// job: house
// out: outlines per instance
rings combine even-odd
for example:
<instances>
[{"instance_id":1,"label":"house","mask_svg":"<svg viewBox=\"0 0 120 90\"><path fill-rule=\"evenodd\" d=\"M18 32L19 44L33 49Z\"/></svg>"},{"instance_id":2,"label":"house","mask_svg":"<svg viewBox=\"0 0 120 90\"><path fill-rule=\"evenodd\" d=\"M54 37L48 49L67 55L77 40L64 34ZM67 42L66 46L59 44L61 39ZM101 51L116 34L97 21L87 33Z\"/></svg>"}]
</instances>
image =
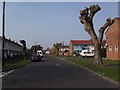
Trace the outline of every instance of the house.
<instances>
[{"instance_id":1,"label":"house","mask_svg":"<svg viewBox=\"0 0 120 90\"><path fill-rule=\"evenodd\" d=\"M23 53L23 49L22 45L21 45L14 41L12 41L9 39L5 38L4 43L4 56L5 58L12 57L18 55L22 55ZM2 38L0 35L0 58L2 54Z\"/></svg>"},{"instance_id":2,"label":"house","mask_svg":"<svg viewBox=\"0 0 120 90\"><path fill-rule=\"evenodd\" d=\"M65 50L69 51L69 46L65 45L60 48L61 53L63 51L67 51Z\"/></svg>"},{"instance_id":3,"label":"house","mask_svg":"<svg viewBox=\"0 0 120 90\"><path fill-rule=\"evenodd\" d=\"M76 53L77 52L81 52L83 50L94 51L94 45L92 41L93 40L72 40L70 41L69 50L69 54L72 55L73 55L74 51ZM104 46L106 42L105 39L104 41L103 39L102 46Z\"/></svg>"},{"instance_id":4,"label":"house","mask_svg":"<svg viewBox=\"0 0 120 90\"><path fill-rule=\"evenodd\" d=\"M120 60L120 25L119 27L120 23L120 18L114 18L114 23L110 26L106 32L106 37L107 49L106 53L107 51L107 59L118 60Z\"/></svg>"},{"instance_id":5,"label":"house","mask_svg":"<svg viewBox=\"0 0 120 90\"><path fill-rule=\"evenodd\" d=\"M80 52L84 49L87 49L94 50L93 44L92 40L71 40L70 43L69 50L69 54L72 55L73 55L74 52Z\"/></svg>"},{"instance_id":6,"label":"house","mask_svg":"<svg viewBox=\"0 0 120 90\"><path fill-rule=\"evenodd\" d=\"M59 49L61 56L63 54L67 56L69 55L69 46L67 45L63 45L60 49L60 51Z\"/></svg>"}]
</instances>

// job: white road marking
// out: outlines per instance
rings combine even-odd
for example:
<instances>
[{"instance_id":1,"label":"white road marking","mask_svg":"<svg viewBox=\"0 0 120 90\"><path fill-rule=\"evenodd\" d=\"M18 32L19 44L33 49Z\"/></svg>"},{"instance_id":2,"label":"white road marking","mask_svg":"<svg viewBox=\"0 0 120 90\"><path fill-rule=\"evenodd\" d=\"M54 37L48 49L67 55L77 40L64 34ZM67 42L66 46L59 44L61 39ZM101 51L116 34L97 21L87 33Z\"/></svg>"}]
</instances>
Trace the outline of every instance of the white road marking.
<instances>
[{"instance_id":1,"label":"white road marking","mask_svg":"<svg viewBox=\"0 0 120 90\"><path fill-rule=\"evenodd\" d=\"M60 64L56 64L56 66L60 66Z\"/></svg>"},{"instance_id":2,"label":"white road marking","mask_svg":"<svg viewBox=\"0 0 120 90\"><path fill-rule=\"evenodd\" d=\"M63 68L63 65L59 63L55 65L58 67Z\"/></svg>"},{"instance_id":3,"label":"white road marking","mask_svg":"<svg viewBox=\"0 0 120 90\"><path fill-rule=\"evenodd\" d=\"M42 60L45 60L47 58L42 58Z\"/></svg>"},{"instance_id":4,"label":"white road marking","mask_svg":"<svg viewBox=\"0 0 120 90\"><path fill-rule=\"evenodd\" d=\"M0 78L4 76L13 72L14 71L16 70L10 70L12 71L4 72L0 73Z\"/></svg>"},{"instance_id":5,"label":"white road marking","mask_svg":"<svg viewBox=\"0 0 120 90\"><path fill-rule=\"evenodd\" d=\"M58 59L65 60L67 59L61 58Z\"/></svg>"}]
</instances>

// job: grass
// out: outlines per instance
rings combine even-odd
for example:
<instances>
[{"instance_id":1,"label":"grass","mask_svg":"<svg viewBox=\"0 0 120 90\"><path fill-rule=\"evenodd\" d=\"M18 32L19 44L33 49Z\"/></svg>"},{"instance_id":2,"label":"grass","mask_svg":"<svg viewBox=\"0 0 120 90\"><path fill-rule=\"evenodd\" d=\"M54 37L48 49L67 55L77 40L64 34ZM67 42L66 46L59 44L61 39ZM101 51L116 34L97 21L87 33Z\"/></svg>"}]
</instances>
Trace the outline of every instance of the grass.
<instances>
[{"instance_id":1,"label":"grass","mask_svg":"<svg viewBox=\"0 0 120 90\"><path fill-rule=\"evenodd\" d=\"M30 59L26 59L26 60L22 58L24 57L18 57L20 58L9 59L5 60L5 64L3 68L2 67L2 71L9 71L10 70L19 68L24 66L30 63L31 61Z\"/></svg>"},{"instance_id":2,"label":"grass","mask_svg":"<svg viewBox=\"0 0 120 90\"><path fill-rule=\"evenodd\" d=\"M102 75L104 74L104 76L110 78L115 81L119 82L118 79L119 81L118 77L120 77L119 67L118 69L119 65L120 66L118 61L113 60L109 60L103 59L104 66L102 67L98 67L94 65L94 58L86 58L74 57L70 57L66 56L68 57L62 57L65 58L67 60L68 60L74 63L79 64L79 65L89 69Z\"/></svg>"}]
</instances>

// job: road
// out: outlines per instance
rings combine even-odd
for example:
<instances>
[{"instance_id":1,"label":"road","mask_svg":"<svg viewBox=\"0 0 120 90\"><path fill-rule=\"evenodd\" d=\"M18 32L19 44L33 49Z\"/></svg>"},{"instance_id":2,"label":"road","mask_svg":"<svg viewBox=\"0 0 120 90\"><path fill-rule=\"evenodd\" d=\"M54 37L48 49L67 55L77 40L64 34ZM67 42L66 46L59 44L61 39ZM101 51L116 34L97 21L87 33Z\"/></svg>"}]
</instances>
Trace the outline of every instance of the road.
<instances>
[{"instance_id":1,"label":"road","mask_svg":"<svg viewBox=\"0 0 120 90\"><path fill-rule=\"evenodd\" d=\"M3 88L117 88L117 85L112 82L109 81L95 74L84 69L79 67L80 66L75 65L64 60L59 59L51 56L45 56L42 61L43 62L33 62L21 68L17 69L14 71L8 74L3 77L2 78L2 82Z\"/></svg>"}]
</instances>

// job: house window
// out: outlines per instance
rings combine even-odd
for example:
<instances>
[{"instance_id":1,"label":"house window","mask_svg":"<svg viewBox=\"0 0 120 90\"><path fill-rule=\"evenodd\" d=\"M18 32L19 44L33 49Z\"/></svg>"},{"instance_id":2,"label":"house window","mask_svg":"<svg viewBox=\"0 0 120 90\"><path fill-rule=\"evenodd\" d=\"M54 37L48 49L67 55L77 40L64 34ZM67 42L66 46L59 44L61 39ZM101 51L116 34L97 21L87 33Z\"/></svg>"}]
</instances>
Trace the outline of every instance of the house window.
<instances>
[{"instance_id":1,"label":"house window","mask_svg":"<svg viewBox=\"0 0 120 90\"><path fill-rule=\"evenodd\" d=\"M109 49L109 51L112 51L112 46L110 46Z\"/></svg>"},{"instance_id":2,"label":"house window","mask_svg":"<svg viewBox=\"0 0 120 90\"><path fill-rule=\"evenodd\" d=\"M114 47L115 51L118 51L118 47L116 46Z\"/></svg>"}]
</instances>

